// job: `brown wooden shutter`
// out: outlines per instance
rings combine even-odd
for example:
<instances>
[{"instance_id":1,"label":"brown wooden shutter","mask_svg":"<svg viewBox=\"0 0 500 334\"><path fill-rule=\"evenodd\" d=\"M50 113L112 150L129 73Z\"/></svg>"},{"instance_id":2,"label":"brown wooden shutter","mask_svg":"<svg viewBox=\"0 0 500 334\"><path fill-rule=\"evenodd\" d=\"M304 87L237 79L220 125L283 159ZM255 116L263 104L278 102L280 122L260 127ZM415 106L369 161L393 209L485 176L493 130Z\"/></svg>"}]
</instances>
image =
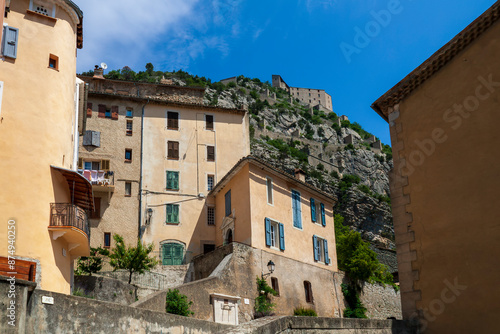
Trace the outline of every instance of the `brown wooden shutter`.
<instances>
[{"instance_id":1,"label":"brown wooden shutter","mask_svg":"<svg viewBox=\"0 0 500 334\"><path fill-rule=\"evenodd\" d=\"M177 113L173 113L173 129L178 129L179 127L179 114Z\"/></svg>"},{"instance_id":2,"label":"brown wooden shutter","mask_svg":"<svg viewBox=\"0 0 500 334\"><path fill-rule=\"evenodd\" d=\"M107 171L109 170L109 166L110 162L109 160L101 160L101 170Z\"/></svg>"},{"instance_id":3,"label":"brown wooden shutter","mask_svg":"<svg viewBox=\"0 0 500 334\"><path fill-rule=\"evenodd\" d=\"M112 106L111 111L112 109L111 113L113 121L114 120L118 120L118 113L119 107L117 106Z\"/></svg>"},{"instance_id":4,"label":"brown wooden shutter","mask_svg":"<svg viewBox=\"0 0 500 334\"><path fill-rule=\"evenodd\" d=\"M83 159L81 158L79 158L78 163L78 169L83 169Z\"/></svg>"},{"instance_id":5,"label":"brown wooden shutter","mask_svg":"<svg viewBox=\"0 0 500 334\"><path fill-rule=\"evenodd\" d=\"M106 106L101 104L99 104L98 107L98 117L101 118L105 118L106 108Z\"/></svg>"},{"instance_id":6,"label":"brown wooden shutter","mask_svg":"<svg viewBox=\"0 0 500 334\"><path fill-rule=\"evenodd\" d=\"M215 153L214 146L207 146L207 160L210 161L214 161L215 159Z\"/></svg>"},{"instance_id":7,"label":"brown wooden shutter","mask_svg":"<svg viewBox=\"0 0 500 334\"><path fill-rule=\"evenodd\" d=\"M173 148L174 158L178 159L179 157L179 143L177 142L173 142Z\"/></svg>"},{"instance_id":8,"label":"brown wooden shutter","mask_svg":"<svg viewBox=\"0 0 500 334\"><path fill-rule=\"evenodd\" d=\"M87 104L87 111L86 115L88 118L92 117L92 104L93 103L89 102Z\"/></svg>"}]
</instances>

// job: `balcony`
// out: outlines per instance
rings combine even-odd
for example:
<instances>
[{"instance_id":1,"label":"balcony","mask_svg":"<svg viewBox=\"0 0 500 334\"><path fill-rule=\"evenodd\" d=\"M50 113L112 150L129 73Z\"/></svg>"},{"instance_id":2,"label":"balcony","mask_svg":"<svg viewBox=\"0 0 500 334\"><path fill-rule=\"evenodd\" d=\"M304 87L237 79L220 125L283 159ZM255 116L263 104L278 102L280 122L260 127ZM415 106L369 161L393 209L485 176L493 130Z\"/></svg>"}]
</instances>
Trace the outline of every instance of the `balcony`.
<instances>
[{"instance_id":1,"label":"balcony","mask_svg":"<svg viewBox=\"0 0 500 334\"><path fill-rule=\"evenodd\" d=\"M109 193L114 192L114 171L94 170L81 170L81 169L77 171L86 178L92 185L92 190L96 192L105 192Z\"/></svg>"},{"instance_id":2,"label":"balcony","mask_svg":"<svg viewBox=\"0 0 500 334\"><path fill-rule=\"evenodd\" d=\"M56 240L61 237L68 243L68 249L67 251L71 253L72 257L85 256L89 256L90 246L90 230L87 215L85 211L79 207L75 205L67 203L51 203L51 209L49 231L51 231L53 239Z\"/></svg>"}]
</instances>

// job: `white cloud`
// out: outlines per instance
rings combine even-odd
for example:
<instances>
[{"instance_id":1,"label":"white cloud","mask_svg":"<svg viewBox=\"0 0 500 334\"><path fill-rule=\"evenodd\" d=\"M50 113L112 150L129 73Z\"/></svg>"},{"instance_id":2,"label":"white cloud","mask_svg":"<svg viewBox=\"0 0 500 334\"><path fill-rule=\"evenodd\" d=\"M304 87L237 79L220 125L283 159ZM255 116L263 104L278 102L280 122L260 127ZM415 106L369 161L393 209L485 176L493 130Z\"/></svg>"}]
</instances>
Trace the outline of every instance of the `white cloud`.
<instances>
[{"instance_id":1,"label":"white cloud","mask_svg":"<svg viewBox=\"0 0 500 334\"><path fill-rule=\"evenodd\" d=\"M205 0L143 0L139 2L130 0L88 0L79 4L84 13L84 49L79 51L78 68L79 72L92 69L94 65L104 62L108 63L110 69L117 69L127 65L136 70L143 70L144 65L149 62L164 69L182 68L187 69L191 60L203 56L207 49L217 50L223 58L230 51L227 39L237 38L241 30L239 20L241 0L213 0L209 2Z\"/></svg>"}]
</instances>

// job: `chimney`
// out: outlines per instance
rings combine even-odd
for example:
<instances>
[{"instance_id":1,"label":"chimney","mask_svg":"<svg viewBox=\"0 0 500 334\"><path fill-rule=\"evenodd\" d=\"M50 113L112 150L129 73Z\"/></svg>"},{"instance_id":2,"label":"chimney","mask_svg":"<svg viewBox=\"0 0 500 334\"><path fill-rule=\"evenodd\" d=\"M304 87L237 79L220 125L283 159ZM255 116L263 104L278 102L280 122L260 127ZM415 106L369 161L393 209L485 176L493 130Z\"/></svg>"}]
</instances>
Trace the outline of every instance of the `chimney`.
<instances>
[{"instance_id":1,"label":"chimney","mask_svg":"<svg viewBox=\"0 0 500 334\"><path fill-rule=\"evenodd\" d=\"M93 78L96 79L100 79L104 80L103 73L104 72L103 68L102 68L97 65L95 65L94 74Z\"/></svg>"},{"instance_id":2,"label":"chimney","mask_svg":"<svg viewBox=\"0 0 500 334\"><path fill-rule=\"evenodd\" d=\"M295 178L303 182L305 182L305 177L306 175L304 171L303 170L298 168L299 169L295 169L294 174Z\"/></svg>"}]
</instances>

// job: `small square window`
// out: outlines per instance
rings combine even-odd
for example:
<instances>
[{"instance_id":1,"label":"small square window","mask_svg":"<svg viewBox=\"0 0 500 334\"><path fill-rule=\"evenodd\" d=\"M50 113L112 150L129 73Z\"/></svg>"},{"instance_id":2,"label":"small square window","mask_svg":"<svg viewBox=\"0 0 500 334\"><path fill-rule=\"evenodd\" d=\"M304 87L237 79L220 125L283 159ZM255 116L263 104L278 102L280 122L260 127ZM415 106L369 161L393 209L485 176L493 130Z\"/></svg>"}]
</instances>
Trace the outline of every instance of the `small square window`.
<instances>
[{"instance_id":1,"label":"small square window","mask_svg":"<svg viewBox=\"0 0 500 334\"><path fill-rule=\"evenodd\" d=\"M132 149L126 149L125 152L125 162L131 162L132 160Z\"/></svg>"},{"instance_id":2,"label":"small square window","mask_svg":"<svg viewBox=\"0 0 500 334\"><path fill-rule=\"evenodd\" d=\"M105 248L109 248L111 245L111 233L107 232L105 232L104 235L104 246Z\"/></svg>"},{"instance_id":3,"label":"small square window","mask_svg":"<svg viewBox=\"0 0 500 334\"><path fill-rule=\"evenodd\" d=\"M50 54L49 57L49 66L47 67L54 69L54 70L58 70L58 65L59 57L52 54Z\"/></svg>"},{"instance_id":4,"label":"small square window","mask_svg":"<svg viewBox=\"0 0 500 334\"><path fill-rule=\"evenodd\" d=\"M126 112L126 117L130 117L129 118L133 117L133 110L129 109L127 109Z\"/></svg>"},{"instance_id":5,"label":"small square window","mask_svg":"<svg viewBox=\"0 0 500 334\"><path fill-rule=\"evenodd\" d=\"M207 207L207 224L210 225L215 225L215 208L213 207Z\"/></svg>"},{"instance_id":6,"label":"small square window","mask_svg":"<svg viewBox=\"0 0 500 334\"><path fill-rule=\"evenodd\" d=\"M126 197L130 197L131 195L132 190L132 186L131 182L125 182L125 195Z\"/></svg>"},{"instance_id":7,"label":"small square window","mask_svg":"<svg viewBox=\"0 0 500 334\"><path fill-rule=\"evenodd\" d=\"M133 132L133 121L131 120L127 120L126 127L126 135L128 136L132 136Z\"/></svg>"}]
</instances>

